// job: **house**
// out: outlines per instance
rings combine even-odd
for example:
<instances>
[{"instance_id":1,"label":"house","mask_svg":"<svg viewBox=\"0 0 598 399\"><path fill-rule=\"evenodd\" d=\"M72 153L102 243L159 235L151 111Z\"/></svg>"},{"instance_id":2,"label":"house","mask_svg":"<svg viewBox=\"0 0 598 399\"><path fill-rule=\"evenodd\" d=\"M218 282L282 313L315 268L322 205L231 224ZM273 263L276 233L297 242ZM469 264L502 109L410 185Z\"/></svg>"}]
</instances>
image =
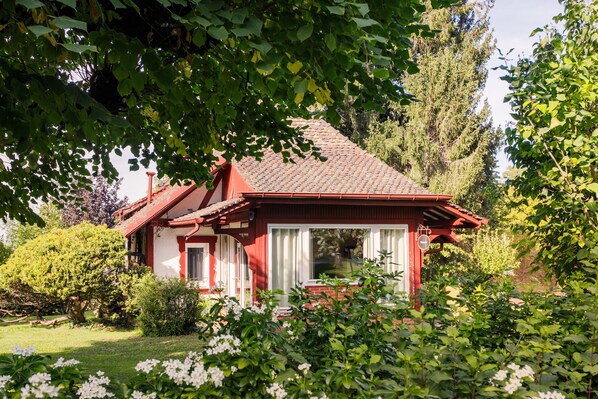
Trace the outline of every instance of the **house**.
<instances>
[{"instance_id":1,"label":"house","mask_svg":"<svg viewBox=\"0 0 598 399\"><path fill-rule=\"evenodd\" d=\"M328 161L324 162L311 158L295 159L295 163L283 163L280 156L269 150L260 161L250 158L228 164L223 161L212 169L214 188L168 185L152 193L152 173L148 173L148 196L118 211L120 221L116 227L127 236L129 249L140 261L149 265L158 276L178 277L192 281L203 291L216 286L229 295L238 297L241 303L248 303L256 289L280 289L287 292L298 283L318 290L317 278L322 273L343 278L358 265L352 260L357 257L375 257L381 249L392 252L392 260L385 265L389 271L401 271L404 277L398 288L411 293L420 288L420 273L425 253L418 247L417 240L425 229L433 243L456 243L455 229L480 227L488 221L450 202L451 196L431 193L351 142L326 122L295 120L294 125L307 125L304 135L314 141Z\"/></svg>"}]
</instances>

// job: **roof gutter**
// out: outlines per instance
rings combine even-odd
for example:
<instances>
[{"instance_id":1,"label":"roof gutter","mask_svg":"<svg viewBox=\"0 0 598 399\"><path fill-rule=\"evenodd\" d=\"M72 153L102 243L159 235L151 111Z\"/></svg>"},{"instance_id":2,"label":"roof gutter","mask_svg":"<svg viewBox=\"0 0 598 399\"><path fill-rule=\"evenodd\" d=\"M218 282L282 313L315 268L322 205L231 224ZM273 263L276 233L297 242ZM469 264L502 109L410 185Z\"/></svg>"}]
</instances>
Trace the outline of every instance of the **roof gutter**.
<instances>
[{"instance_id":1,"label":"roof gutter","mask_svg":"<svg viewBox=\"0 0 598 399\"><path fill-rule=\"evenodd\" d=\"M344 199L367 200L394 200L427 201L434 201L441 202L450 200L453 197L449 195L423 194L370 194L348 193L300 193L264 192L246 192L241 194L245 198L284 198L307 199Z\"/></svg>"}]
</instances>

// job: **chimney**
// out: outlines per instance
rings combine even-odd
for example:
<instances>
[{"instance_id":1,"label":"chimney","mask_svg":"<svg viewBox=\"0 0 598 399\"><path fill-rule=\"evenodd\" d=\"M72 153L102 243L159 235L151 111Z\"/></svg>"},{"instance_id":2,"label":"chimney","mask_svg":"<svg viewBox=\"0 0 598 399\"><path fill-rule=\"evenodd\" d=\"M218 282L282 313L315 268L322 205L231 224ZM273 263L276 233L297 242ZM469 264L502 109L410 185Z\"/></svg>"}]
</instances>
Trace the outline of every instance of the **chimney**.
<instances>
[{"instance_id":1,"label":"chimney","mask_svg":"<svg viewBox=\"0 0 598 399\"><path fill-rule=\"evenodd\" d=\"M153 178L156 173L156 172L147 171L146 173L148 177L148 183L147 196L147 200L146 205L149 205L152 199L153 193Z\"/></svg>"}]
</instances>

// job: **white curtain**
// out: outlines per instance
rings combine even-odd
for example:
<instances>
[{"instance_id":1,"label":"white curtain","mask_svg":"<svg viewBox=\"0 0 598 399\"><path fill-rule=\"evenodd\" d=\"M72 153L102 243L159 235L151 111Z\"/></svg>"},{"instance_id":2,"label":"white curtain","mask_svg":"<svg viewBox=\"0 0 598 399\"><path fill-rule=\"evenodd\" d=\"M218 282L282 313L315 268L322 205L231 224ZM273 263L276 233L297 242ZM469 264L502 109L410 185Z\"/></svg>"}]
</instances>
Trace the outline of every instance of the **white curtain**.
<instances>
[{"instance_id":1,"label":"white curtain","mask_svg":"<svg viewBox=\"0 0 598 399\"><path fill-rule=\"evenodd\" d=\"M399 291L407 291L408 287L408 270L406 262L405 249L406 231L402 229L380 229L380 249L391 253L390 257L386 259L384 267L386 272L402 272L402 277L395 288Z\"/></svg>"},{"instance_id":2,"label":"white curtain","mask_svg":"<svg viewBox=\"0 0 598 399\"><path fill-rule=\"evenodd\" d=\"M298 281L297 275L298 271L299 247L299 229L287 228L276 228L272 230L272 246L271 250L272 258L271 272L272 270L271 281L273 290L281 290L286 294L280 297L280 306L284 306L288 305L288 294Z\"/></svg>"}]
</instances>

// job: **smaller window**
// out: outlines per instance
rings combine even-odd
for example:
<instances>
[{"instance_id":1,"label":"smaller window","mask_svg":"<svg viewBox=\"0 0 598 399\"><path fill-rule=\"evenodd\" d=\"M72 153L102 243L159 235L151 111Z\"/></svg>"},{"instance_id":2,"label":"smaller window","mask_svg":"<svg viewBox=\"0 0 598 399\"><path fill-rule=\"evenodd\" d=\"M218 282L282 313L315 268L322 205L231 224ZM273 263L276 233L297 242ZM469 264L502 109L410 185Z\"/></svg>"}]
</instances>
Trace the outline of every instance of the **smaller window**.
<instances>
[{"instance_id":1,"label":"smaller window","mask_svg":"<svg viewBox=\"0 0 598 399\"><path fill-rule=\"evenodd\" d=\"M207 285L209 280L209 252L207 244L195 244L195 245L187 247L187 252L186 279L189 281L196 281L201 283Z\"/></svg>"}]
</instances>

